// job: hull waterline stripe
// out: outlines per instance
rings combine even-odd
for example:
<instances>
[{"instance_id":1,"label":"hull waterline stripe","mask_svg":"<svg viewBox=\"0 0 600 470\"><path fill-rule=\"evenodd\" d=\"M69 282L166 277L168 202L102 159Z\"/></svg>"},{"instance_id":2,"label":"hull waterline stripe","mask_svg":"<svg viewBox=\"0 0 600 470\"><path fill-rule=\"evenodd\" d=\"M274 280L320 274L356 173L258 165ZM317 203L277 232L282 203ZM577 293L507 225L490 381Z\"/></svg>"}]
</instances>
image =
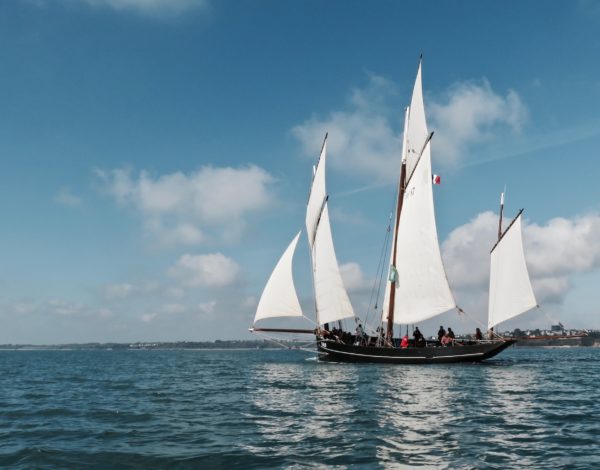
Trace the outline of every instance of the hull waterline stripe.
<instances>
[{"instance_id":1,"label":"hull waterline stripe","mask_svg":"<svg viewBox=\"0 0 600 470\"><path fill-rule=\"evenodd\" d=\"M456 355L446 356L430 356L432 357L414 356L407 357L399 356L372 355L365 354L361 354L329 349L321 346L320 348L328 353L331 352L337 354L343 354L355 356L375 358L384 359L400 359L402 360L407 359L411 360L416 359L424 359L422 360L430 359L434 360L440 358L455 358L475 356L481 356L486 353L472 353Z\"/></svg>"}]
</instances>

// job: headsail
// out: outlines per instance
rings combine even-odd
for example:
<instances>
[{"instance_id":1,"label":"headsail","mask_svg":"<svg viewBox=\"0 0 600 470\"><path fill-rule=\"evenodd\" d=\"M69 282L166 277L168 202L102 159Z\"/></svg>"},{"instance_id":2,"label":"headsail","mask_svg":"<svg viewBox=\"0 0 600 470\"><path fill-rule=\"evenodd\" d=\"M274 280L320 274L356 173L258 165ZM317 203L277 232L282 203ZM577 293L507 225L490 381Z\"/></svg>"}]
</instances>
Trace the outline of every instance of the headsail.
<instances>
[{"instance_id":1,"label":"headsail","mask_svg":"<svg viewBox=\"0 0 600 470\"><path fill-rule=\"evenodd\" d=\"M525 260L522 239L521 214L520 212L491 252L488 323L488 329L504 321L519 315L538 305L533 292Z\"/></svg>"},{"instance_id":2,"label":"headsail","mask_svg":"<svg viewBox=\"0 0 600 470\"><path fill-rule=\"evenodd\" d=\"M301 231L299 232L292 241L281 257L273 271L266 285L259 301L253 324L262 319L277 317L298 317L303 315L293 281L292 265L293 257Z\"/></svg>"},{"instance_id":3,"label":"headsail","mask_svg":"<svg viewBox=\"0 0 600 470\"><path fill-rule=\"evenodd\" d=\"M354 317L354 312L342 280L338 265L334 248L328 211L328 204L325 202L317 227L313 248L313 258L314 268L313 272L318 323L323 324Z\"/></svg>"},{"instance_id":4,"label":"headsail","mask_svg":"<svg viewBox=\"0 0 600 470\"><path fill-rule=\"evenodd\" d=\"M432 317L454 308L456 304L448 283L441 256L437 234L433 196L432 183L430 139L426 124L421 82L421 63L419 65L406 127L405 125L406 145L405 153L407 181L397 233L395 233L397 246L396 259L391 259L390 264L395 267L394 324L413 324ZM386 323L388 315L389 290L388 286L381 319Z\"/></svg>"}]
</instances>

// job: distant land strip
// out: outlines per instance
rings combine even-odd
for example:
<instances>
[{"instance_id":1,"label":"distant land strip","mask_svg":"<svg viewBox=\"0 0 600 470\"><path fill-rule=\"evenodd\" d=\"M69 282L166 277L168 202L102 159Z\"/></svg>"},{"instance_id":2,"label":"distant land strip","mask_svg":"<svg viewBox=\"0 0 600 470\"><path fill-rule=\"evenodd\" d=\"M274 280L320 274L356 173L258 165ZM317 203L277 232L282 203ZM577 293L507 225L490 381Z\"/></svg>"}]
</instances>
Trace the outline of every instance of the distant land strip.
<instances>
[{"instance_id":1,"label":"distant land strip","mask_svg":"<svg viewBox=\"0 0 600 470\"><path fill-rule=\"evenodd\" d=\"M194 349L293 349L299 346L306 343L306 341L297 341L283 340L276 343L268 340L216 340L199 342L195 341L159 342L112 343L77 343L46 345L16 344L8 344L0 345L0 350L146 350L150 349L161 350Z\"/></svg>"}]
</instances>

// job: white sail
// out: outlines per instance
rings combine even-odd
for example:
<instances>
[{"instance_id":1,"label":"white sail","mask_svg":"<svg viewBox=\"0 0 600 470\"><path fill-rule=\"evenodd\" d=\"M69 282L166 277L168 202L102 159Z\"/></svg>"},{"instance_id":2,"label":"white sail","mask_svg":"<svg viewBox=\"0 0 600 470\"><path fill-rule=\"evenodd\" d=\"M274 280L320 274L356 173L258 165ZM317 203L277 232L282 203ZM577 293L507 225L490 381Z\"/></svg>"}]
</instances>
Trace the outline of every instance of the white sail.
<instances>
[{"instance_id":1,"label":"white sail","mask_svg":"<svg viewBox=\"0 0 600 470\"><path fill-rule=\"evenodd\" d=\"M429 134L426 121L422 89L421 68L421 63L420 61L413 91L410 108L409 121L409 125L405 132L406 136L406 153L404 156L406 159L406 168L407 178L411 175L414 170L421 152L428 138Z\"/></svg>"},{"instance_id":2,"label":"white sail","mask_svg":"<svg viewBox=\"0 0 600 470\"><path fill-rule=\"evenodd\" d=\"M432 317L454 308L456 304L448 283L441 257L436 227L432 185L430 150L430 144L427 144L411 178L406 187L397 236L397 253L395 263L397 276L394 311L394 324L413 324Z\"/></svg>"},{"instance_id":3,"label":"white sail","mask_svg":"<svg viewBox=\"0 0 600 470\"><path fill-rule=\"evenodd\" d=\"M254 324L259 320L267 318L280 317L294 317L303 316L293 281L292 265L293 257L301 231L299 232L292 241L281 257L274 269L266 285L259 301L254 320Z\"/></svg>"},{"instance_id":4,"label":"white sail","mask_svg":"<svg viewBox=\"0 0 600 470\"><path fill-rule=\"evenodd\" d=\"M520 213L492 251L491 256L488 318L488 329L504 321L519 315L538 305L533 292L524 256L521 229L521 217Z\"/></svg>"},{"instance_id":5,"label":"white sail","mask_svg":"<svg viewBox=\"0 0 600 470\"><path fill-rule=\"evenodd\" d=\"M403 205L396 237L396 258L390 257L390 265L395 267L396 275L394 309L394 324L413 324L427 319L454 308L456 304L448 283L441 257L436 227L432 185L431 158L431 143L426 123L421 81L421 64L420 62L411 102L405 125L405 141L403 158L406 162L407 185L404 194ZM386 295L382 312L382 322L387 322L389 307L389 297L391 282L386 289ZM394 240L392 238L392 254Z\"/></svg>"},{"instance_id":6,"label":"white sail","mask_svg":"<svg viewBox=\"0 0 600 470\"><path fill-rule=\"evenodd\" d=\"M330 323L347 318L354 317L354 312L342 280L338 265L334 248L329 218L327 202L325 203L317 226L313 248L314 284L318 324Z\"/></svg>"},{"instance_id":7,"label":"white sail","mask_svg":"<svg viewBox=\"0 0 600 470\"><path fill-rule=\"evenodd\" d=\"M306 226L309 245L312 249L314 241L317 225L325 200L327 194L326 189L325 171L326 163L327 143L326 136L318 162L314 172L307 208L306 217Z\"/></svg>"}]
</instances>

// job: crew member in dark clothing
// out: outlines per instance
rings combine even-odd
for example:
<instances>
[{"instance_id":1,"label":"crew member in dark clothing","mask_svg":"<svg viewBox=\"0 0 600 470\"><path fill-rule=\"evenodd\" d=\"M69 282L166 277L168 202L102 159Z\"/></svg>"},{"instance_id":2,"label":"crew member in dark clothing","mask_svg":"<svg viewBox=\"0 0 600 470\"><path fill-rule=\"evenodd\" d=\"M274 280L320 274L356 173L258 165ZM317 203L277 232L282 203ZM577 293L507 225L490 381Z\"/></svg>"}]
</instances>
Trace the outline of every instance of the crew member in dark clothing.
<instances>
[{"instance_id":1,"label":"crew member in dark clothing","mask_svg":"<svg viewBox=\"0 0 600 470\"><path fill-rule=\"evenodd\" d=\"M421 347L425 345L425 340L423 335L420 331L418 327L417 326L413 334L415 345L417 347Z\"/></svg>"},{"instance_id":2,"label":"crew member in dark clothing","mask_svg":"<svg viewBox=\"0 0 600 470\"><path fill-rule=\"evenodd\" d=\"M480 329L481 328L476 328L475 338L477 341L481 341L483 338L482 333Z\"/></svg>"},{"instance_id":3,"label":"crew member in dark clothing","mask_svg":"<svg viewBox=\"0 0 600 470\"><path fill-rule=\"evenodd\" d=\"M453 340L455 339L455 335L451 328L449 326L448 331L448 336Z\"/></svg>"},{"instance_id":4,"label":"crew member in dark clothing","mask_svg":"<svg viewBox=\"0 0 600 470\"><path fill-rule=\"evenodd\" d=\"M441 341L442 339L446 334L446 332L442 325L441 327L440 325L440 329L438 331L438 341L442 342Z\"/></svg>"}]
</instances>

